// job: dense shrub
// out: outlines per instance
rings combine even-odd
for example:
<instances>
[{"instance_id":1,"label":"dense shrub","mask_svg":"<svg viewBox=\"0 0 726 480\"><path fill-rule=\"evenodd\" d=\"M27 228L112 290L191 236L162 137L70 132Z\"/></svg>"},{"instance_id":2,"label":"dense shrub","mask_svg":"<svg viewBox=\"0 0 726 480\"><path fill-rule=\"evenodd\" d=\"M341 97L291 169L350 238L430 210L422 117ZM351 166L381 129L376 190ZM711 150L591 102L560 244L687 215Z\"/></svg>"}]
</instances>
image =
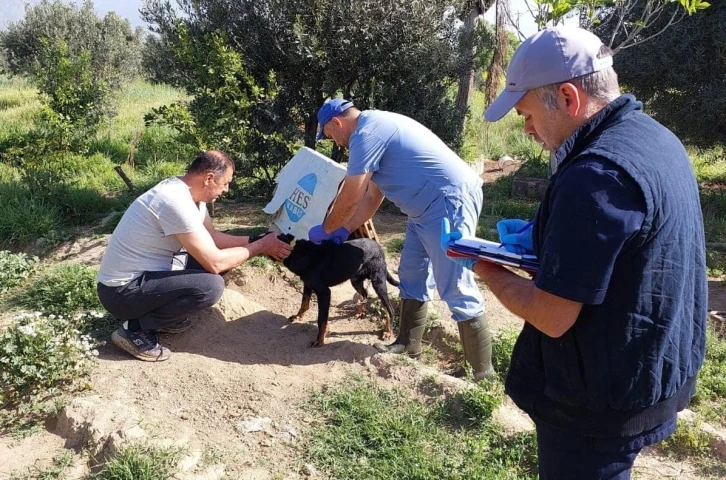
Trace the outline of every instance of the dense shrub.
<instances>
[{"instance_id":1,"label":"dense shrub","mask_svg":"<svg viewBox=\"0 0 726 480\"><path fill-rule=\"evenodd\" d=\"M43 41L37 63L33 73L44 106L37 120L37 129L33 144L28 146L37 157L53 151L85 151L89 140L95 135L101 122L111 111L109 93L109 85L94 69L89 51L85 50L78 55L73 55L64 41L53 43Z\"/></svg>"},{"instance_id":2,"label":"dense shrub","mask_svg":"<svg viewBox=\"0 0 726 480\"><path fill-rule=\"evenodd\" d=\"M712 1L710 7L684 18L653 39L618 54L615 58L615 67L623 84L646 103L647 111L687 142L708 147L719 144L726 144L726 62L724 55L724 39L726 35L726 2ZM666 23L666 18L652 28L656 31Z\"/></svg>"},{"instance_id":3,"label":"dense shrub","mask_svg":"<svg viewBox=\"0 0 726 480\"><path fill-rule=\"evenodd\" d=\"M5 250L0 252L0 293L5 293L10 289L20 284L32 275L38 263L38 258L29 256L24 253L14 253Z\"/></svg>"},{"instance_id":4,"label":"dense shrub","mask_svg":"<svg viewBox=\"0 0 726 480\"><path fill-rule=\"evenodd\" d=\"M124 81L134 78L140 70L141 49L143 34L142 28L132 29L129 21L111 11L100 19L96 14L91 0L85 0L81 4L59 0L41 0L38 4L26 6L25 17L17 22L10 22L5 31L0 33L0 47L6 59L8 68L14 74L28 74L34 71L42 53L44 41L52 45L62 42L67 45L70 56L74 58L79 56L84 52L89 52L94 71L114 88Z\"/></svg>"},{"instance_id":5,"label":"dense shrub","mask_svg":"<svg viewBox=\"0 0 726 480\"><path fill-rule=\"evenodd\" d=\"M257 177L266 182L269 192L274 188L274 179L277 173L292 155L293 145L271 127L274 122L270 121L270 106L275 97L275 82L272 76L261 87L246 70L240 53L230 47L223 35L211 34L200 38L190 34L187 28L181 28L178 32L180 43L174 46L173 52L185 65L185 87L192 100L187 104L173 104L155 109L146 117L148 122L170 126L180 132L182 141L202 149L216 148L222 150L235 159L237 175L241 177Z\"/></svg>"},{"instance_id":6,"label":"dense shrub","mask_svg":"<svg viewBox=\"0 0 726 480\"><path fill-rule=\"evenodd\" d=\"M92 340L78 330L71 319L66 317L36 313L23 313L16 317L13 324L0 335L0 429L4 430L40 420L56 408L56 401L61 394L75 390L93 367L98 353Z\"/></svg>"}]
</instances>

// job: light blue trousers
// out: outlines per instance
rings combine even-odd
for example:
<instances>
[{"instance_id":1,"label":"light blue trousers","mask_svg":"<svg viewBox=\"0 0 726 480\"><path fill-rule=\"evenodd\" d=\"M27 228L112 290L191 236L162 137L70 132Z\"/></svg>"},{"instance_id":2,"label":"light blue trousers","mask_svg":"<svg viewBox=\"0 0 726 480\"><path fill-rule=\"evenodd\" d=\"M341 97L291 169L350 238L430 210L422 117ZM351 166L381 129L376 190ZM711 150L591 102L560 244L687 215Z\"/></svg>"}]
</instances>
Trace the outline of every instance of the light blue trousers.
<instances>
[{"instance_id":1,"label":"light blue trousers","mask_svg":"<svg viewBox=\"0 0 726 480\"><path fill-rule=\"evenodd\" d=\"M439 197L419 218L409 217L407 224L399 271L400 295L401 299L413 299L421 301L429 301L433 299L434 290L437 286L439 295L447 304L455 321L465 321L481 315L484 311L484 302L473 272L449 260L440 246L441 228L441 220L447 216L453 230L461 231L463 235L475 235L483 200L482 187L462 188L454 193Z\"/></svg>"}]
</instances>

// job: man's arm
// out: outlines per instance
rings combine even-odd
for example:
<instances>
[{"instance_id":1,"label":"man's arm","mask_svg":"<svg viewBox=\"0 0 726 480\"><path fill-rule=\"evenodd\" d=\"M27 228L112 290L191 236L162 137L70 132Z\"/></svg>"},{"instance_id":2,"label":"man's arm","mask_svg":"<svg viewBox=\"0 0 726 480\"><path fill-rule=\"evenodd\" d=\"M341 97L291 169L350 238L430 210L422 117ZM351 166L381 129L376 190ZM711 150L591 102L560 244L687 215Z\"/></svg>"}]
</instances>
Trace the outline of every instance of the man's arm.
<instances>
[{"instance_id":1,"label":"man's arm","mask_svg":"<svg viewBox=\"0 0 726 480\"><path fill-rule=\"evenodd\" d=\"M218 249L247 246L249 243L249 236L243 236L233 235L222 232L216 231L208 214L204 221L204 225L211 236L215 244Z\"/></svg>"},{"instance_id":2,"label":"man's arm","mask_svg":"<svg viewBox=\"0 0 726 480\"><path fill-rule=\"evenodd\" d=\"M365 195L368 189L373 172L364 174L345 177L342 189L337 196L334 202L333 208L324 221L323 226L326 233L331 233L341 227L350 223L362 202Z\"/></svg>"},{"instance_id":3,"label":"man's arm","mask_svg":"<svg viewBox=\"0 0 726 480\"><path fill-rule=\"evenodd\" d=\"M276 260L281 260L288 256L292 248L287 244L277 239L275 235L268 235L256 242L243 246L219 249L208 230L203 231L181 234L177 234L176 237L189 254L195 258L206 270L212 273L222 273L243 263L252 257L261 254L266 254Z\"/></svg>"},{"instance_id":4,"label":"man's arm","mask_svg":"<svg viewBox=\"0 0 726 480\"><path fill-rule=\"evenodd\" d=\"M529 323L543 333L554 338L562 336L575 322L582 308L582 303L572 301L546 292L536 287L533 281L519 276L506 268L484 261L480 261L475 264L473 269L488 286L492 292L502 303L509 310Z\"/></svg>"},{"instance_id":5,"label":"man's arm","mask_svg":"<svg viewBox=\"0 0 726 480\"><path fill-rule=\"evenodd\" d=\"M383 193L377 188L373 182L368 182L368 189L352 218L344 225L349 232L353 232L373 216L380 206L384 198Z\"/></svg>"}]
</instances>

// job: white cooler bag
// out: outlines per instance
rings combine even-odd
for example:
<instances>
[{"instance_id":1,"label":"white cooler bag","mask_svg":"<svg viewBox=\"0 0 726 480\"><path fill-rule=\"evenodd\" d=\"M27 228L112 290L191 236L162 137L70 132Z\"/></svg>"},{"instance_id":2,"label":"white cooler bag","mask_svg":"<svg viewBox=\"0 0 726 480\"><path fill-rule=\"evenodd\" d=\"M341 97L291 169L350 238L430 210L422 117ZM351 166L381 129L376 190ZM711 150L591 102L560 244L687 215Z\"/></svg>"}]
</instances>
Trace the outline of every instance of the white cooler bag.
<instances>
[{"instance_id":1,"label":"white cooler bag","mask_svg":"<svg viewBox=\"0 0 726 480\"><path fill-rule=\"evenodd\" d=\"M329 207L337 194L339 186L346 174L346 169L325 156L307 147L302 147L283 168L276 177L277 186L273 198L264 209L265 213L274 215L272 222L284 233L289 233L299 239L308 239L308 232L311 227L322 223Z\"/></svg>"}]
</instances>

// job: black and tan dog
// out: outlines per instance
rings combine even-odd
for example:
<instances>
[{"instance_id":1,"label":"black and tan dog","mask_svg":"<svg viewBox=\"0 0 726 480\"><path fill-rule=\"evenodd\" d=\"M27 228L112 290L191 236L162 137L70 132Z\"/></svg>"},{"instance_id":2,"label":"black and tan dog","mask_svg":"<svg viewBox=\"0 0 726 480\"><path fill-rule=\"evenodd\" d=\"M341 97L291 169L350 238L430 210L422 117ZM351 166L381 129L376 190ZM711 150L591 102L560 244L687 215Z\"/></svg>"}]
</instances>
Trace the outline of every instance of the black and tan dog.
<instances>
[{"instance_id":1,"label":"black and tan dog","mask_svg":"<svg viewBox=\"0 0 726 480\"><path fill-rule=\"evenodd\" d=\"M349 280L362 299L358 314L363 313L367 296L364 281L369 279L384 308L386 320L381 336L384 341L392 337L391 320L394 313L387 291L386 281L397 287L399 283L388 272L383 249L375 240L364 238L350 240L338 245L331 241L325 241L319 245L306 240L298 240L294 242L292 235L279 235L280 239L293 245L293 250L283 263L289 270L299 276L304 283L302 303L297 314L289 318L290 321L300 320L309 308L312 293L316 293L318 304L318 334L315 342L310 346L319 347L324 345L327 331L331 294L330 288Z\"/></svg>"}]
</instances>

